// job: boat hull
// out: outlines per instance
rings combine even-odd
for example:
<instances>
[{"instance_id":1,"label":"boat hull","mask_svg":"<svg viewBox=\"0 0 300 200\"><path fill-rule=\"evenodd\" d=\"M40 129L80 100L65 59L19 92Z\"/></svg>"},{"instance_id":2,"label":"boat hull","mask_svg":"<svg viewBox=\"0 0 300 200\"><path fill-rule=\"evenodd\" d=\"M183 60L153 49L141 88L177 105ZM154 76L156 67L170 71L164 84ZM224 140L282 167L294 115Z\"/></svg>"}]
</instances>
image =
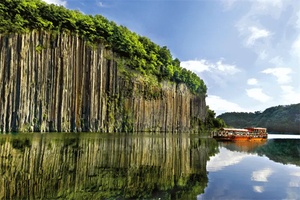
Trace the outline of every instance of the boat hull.
<instances>
[{"instance_id":1,"label":"boat hull","mask_svg":"<svg viewBox=\"0 0 300 200\"><path fill-rule=\"evenodd\" d=\"M213 138L220 141L258 141L265 140L268 138L266 137L259 137L243 136L214 136Z\"/></svg>"},{"instance_id":2,"label":"boat hull","mask_svg":"<svg viewBox=\"0 0 300 200\"><path fill-rule=\"evenodd\" d=\"M250 140L253 141L262 141L267 139L267 137L251 137Z\"/></svg>"}]
</instances>

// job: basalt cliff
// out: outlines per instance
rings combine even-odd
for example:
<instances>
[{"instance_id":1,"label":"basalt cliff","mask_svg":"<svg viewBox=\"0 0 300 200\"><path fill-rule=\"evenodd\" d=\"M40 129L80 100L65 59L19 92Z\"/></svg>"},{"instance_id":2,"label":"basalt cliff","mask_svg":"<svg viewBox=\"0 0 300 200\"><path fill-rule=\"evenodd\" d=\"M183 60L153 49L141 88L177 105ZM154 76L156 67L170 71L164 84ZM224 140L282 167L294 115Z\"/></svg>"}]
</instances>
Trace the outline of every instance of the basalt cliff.
<instances>
[{"instance_id":1,"label":"basalt cliff","mask_svg":"<svg viewBox=\"0 0 300 200\"><path fill-rule=\"evenodd\" d=\"M53 33L41 31L32 31L28 33L14 33L0 35L0 132L10 132L14 131L23 132L31 131L40 132L73 132L78 131L97 132L162 131L168 132L187 131L198 131L206 115L205 95L194 95L185 84L179 84L169 81L162 81L156 85L144 83L142 75L129 78L122 73L120 69L122 68L120 58L112 51L100 43L92 46L82 39L74 35L63 33Z\"/></svg>"}]
</instances>

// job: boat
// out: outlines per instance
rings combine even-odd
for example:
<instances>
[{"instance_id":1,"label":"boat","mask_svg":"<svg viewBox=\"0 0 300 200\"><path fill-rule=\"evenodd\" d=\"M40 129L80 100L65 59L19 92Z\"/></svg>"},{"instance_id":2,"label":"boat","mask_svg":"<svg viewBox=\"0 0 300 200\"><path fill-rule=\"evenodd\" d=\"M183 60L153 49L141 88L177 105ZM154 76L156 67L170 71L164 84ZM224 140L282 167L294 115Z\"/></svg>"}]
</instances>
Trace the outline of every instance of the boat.
<instances>
[{"instance_id":1,"label":"boat","mask_svg":"<svg viewBox=\"0 0 300 200\"><path fill-rule=\"evenodd\" d=\"M216 140L227 141L255 141L263 140L267 139L268 133L267 135L267 130L266 128L256 127L250 127L246 128L242 128L244 129L238 128L222 128L212 133L212 137L216 139Z\"/></svg>"}]
</instances>

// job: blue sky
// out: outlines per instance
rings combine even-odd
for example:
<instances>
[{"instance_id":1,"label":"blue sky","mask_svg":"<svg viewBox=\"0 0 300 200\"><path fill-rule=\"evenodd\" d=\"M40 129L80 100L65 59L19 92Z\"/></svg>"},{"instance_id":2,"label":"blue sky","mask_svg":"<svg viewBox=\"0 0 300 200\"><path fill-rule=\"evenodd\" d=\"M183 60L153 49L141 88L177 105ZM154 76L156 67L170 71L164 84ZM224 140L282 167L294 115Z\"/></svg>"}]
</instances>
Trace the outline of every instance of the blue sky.
<instances>
[{"instance_id":1,"label":"blue sky","mask_svg":"<svg viewBox=\"0 0 300 200\"><path fill-rule=\"evenodd\" d=\"M149 38L154 42L162 46L167 46L175 57L181 61L181 66L193 71L203 79L208 87L208 95L206 101L210 108L218 114L226 112L247 112L262 111L272 106L300 103L300 0L87 0L83 1L71 0L44 0L49 3L59 4L71 9L76 9L86 14L100 14L120 25L124 25L134 32Z\"/></svg>"}]
</instances>

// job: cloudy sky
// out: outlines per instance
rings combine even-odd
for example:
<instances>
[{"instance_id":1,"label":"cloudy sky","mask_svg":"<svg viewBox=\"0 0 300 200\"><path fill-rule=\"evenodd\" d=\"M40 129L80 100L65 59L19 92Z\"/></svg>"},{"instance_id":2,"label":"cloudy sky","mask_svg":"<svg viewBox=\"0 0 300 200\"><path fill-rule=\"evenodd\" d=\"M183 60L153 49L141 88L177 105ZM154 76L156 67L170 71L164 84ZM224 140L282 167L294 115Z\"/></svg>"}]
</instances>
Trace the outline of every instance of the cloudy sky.
<instances>
[{"instance_id":1,"label":"cloudy sky","mask_svg":"<svg viewBox=\"0 0 300 200\"><path fill-rule=\"evenodd\" d=\"M86 0L82 1L72 0L46 0L46 2L60 4L70 9L76 9L86 14L100 14L120 25L124 25L134 32L149 38L154 42L162 46L167 46L175 57L181 60L181 66L191 70L198 74L205 82L208 87L208 96L206 100L209 107L217 113L246 111L247 112L262 111L271 106L300 103L300 5L299 0Z\"/></svg>"}]
</instances>

